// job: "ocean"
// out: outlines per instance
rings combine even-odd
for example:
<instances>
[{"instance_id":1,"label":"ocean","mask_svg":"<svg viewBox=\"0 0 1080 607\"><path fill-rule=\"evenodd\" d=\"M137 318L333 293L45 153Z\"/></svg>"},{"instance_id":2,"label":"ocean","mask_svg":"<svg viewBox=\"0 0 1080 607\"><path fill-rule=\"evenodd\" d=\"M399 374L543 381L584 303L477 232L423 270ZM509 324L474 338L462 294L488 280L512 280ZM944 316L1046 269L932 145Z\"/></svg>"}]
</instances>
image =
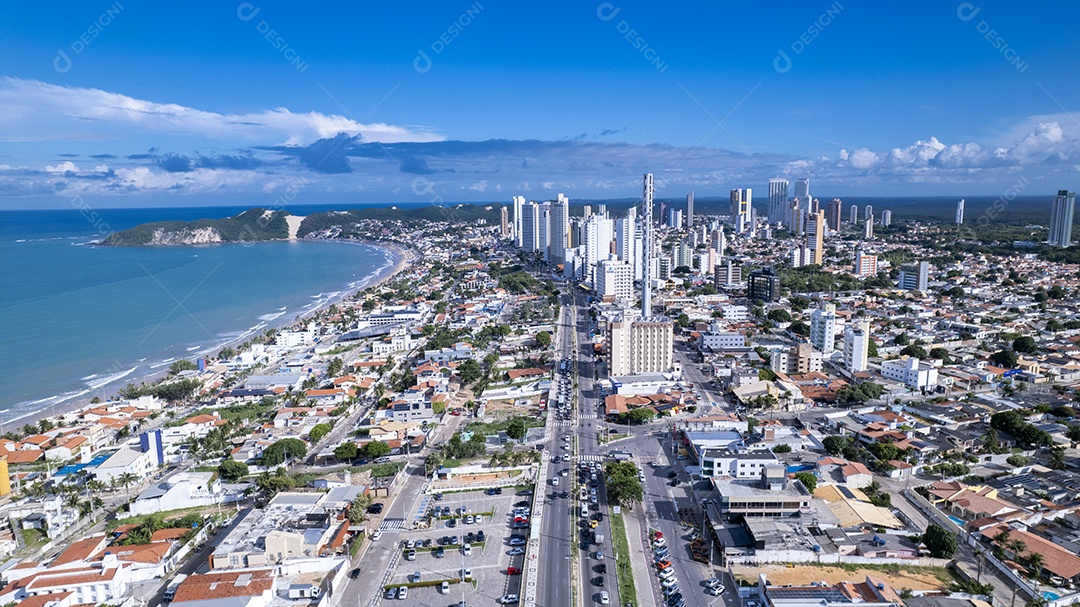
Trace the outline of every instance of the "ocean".
<instances>
[{"instance_id":1,"label":"ocean","mask_svg":"<svg viewBox=\"0 0 1080 607\"><path fill-rule=\"evenodd\" d=\"M91 244L102 237L102 224L116 231L151 221L226 217L242 212L245 208L101 209L93 220L76 210L0 211L0 317L4 321L0 344L0 423L21 425L22 416L115 394L124 384L164 370L173 361L217 352L223 345L286 324L358 288L395 263L395 257L389 250L362 244L307 241L172 247L102 247ZM290 210L299 216L331 207L298 207Z\"/></svg>"}]
</instances>

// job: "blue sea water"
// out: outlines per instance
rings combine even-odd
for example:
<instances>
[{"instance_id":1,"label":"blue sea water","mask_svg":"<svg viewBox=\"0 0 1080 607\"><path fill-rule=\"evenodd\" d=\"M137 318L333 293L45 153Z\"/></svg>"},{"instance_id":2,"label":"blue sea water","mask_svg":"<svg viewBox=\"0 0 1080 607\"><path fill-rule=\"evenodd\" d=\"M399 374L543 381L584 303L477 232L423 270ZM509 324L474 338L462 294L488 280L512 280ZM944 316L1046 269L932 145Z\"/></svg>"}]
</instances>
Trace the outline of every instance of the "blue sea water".
<instances>
[{"instance_id":1,"label":"blue sea water","mask_svg":"<svg viewBox=\"0 0 1080 607\"><path fill-rule=\"evenodd\" d=\"M114 394L123 384L163 370L175 359L193 358L272 327L284 325L363 285L395 262L391 252L369 245L306 241L174 247L102 247L91 244L100 237L103 224L116 231L151 221L224 217L240 213L244 208L210 207L174 209L102 209L92 221L78 210L0 211L0 363L0 421L7 425L24 415ZM299 216L325 208L310 207L289 209Z\"/></svg>"}]
</instances>

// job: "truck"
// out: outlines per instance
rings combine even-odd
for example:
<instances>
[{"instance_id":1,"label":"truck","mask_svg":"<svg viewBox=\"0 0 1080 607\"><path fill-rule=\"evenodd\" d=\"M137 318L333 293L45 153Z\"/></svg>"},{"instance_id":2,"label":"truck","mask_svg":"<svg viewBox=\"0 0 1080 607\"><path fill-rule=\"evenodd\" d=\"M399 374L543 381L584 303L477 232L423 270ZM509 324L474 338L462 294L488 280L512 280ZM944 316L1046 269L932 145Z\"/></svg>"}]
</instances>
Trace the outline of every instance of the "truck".
<instances>
[{"instance_id":1,"label":"truck","mask_svg":"<svg viewBox=\"0 0 1080 607\"><path fill-rule=\"evenodd\" d=\"M605 538L604 525L598 524L593 531L593 539L595 544L602 545Z\"/></svg>"},{"instance_id":2,"label":"truck","mask_svg":"<svg viewBox=\"0 0 1080 607\"><path fill-rule=\"evenodd\" d=\"M178 574L170 581L164 593L163 598L166 601L172 601L176 594L178 587L188 578L187 574Z\"/></svg>"}]
</instances>

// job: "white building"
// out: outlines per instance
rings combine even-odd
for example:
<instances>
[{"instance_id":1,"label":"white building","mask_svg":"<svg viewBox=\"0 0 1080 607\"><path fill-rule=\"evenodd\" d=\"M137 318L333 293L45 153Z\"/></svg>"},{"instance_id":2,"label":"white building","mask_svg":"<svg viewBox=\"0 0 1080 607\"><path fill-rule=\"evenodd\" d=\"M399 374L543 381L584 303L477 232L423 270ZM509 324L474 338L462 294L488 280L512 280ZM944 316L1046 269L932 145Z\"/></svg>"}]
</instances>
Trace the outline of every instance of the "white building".
<instances>
[{"instance_id":1,"label":"white building","mask_svg":"<svg viewBox=\"0 0 1080 607\"><path fill-rule=\"evenodd\" d=\"M900 382L915 390L930 389L938 384L938 374L937 369L934 365L921 361L913 356L899 359L884 361L881 366L881 372L884 377Z\"/></svg>"},{"instance_id":2,"label":"white building","mask_svg":"<svg viewBox=\"0 0 1080 607\"><path fill-rule=\"evenodd\" d=\"M607 334L608 370L609 376L617 376L667 372L672 369L673 357L673 324L670 318L659 316L650 318L630 321L622 317L609 323Z\"/></svg>"},{"instance_id":3,"label":"white building","mask_svg":"<svg viewBox=\"0 0 1080 607\"><path fill-rule=\"evenodd\" d=\"M188 472L175 474L159 483L154 484L143 490L130 505L131 514L140 515L198 506L205 506L222 503L226 497L215 472Z\"/></svg>"},{"instance_id":4,"label":"white building","mask_svg":"<svg viewBox=\"0 0 1080 607\"><path fill-rule=\"evenodd\" d=\"M521 227L521 234L518 240L520 243L520 248L527 253L537 253L540 249L539 241L540 239L539 224L540 220L538 205L534 202L530 202L522 205L522 212L518 222ZM515 204L517 204L517 199L521 197L515 197Z\"/></svg>"},{"instance_id":5,"label":"white building","mask_svg":"<svg viewBox=\"0 0 1080 607\"><path fill-rule=\"evenodd\" d=\"M126 448L122 448L92 471L98 481L109 484L112 479L117 479L118 484L121 476L127 473L132 473L139 481L151 475L157 466L154 455L150 452L141 452Z\"/></svg>"},{"instance_id":6,"label":"white building","mask_svg":"<svg viewBox=\"0 0 1080 607\"><path fill-rule=\"evenodd\" d=\"M290 330L284 330L277 333L275 339L275 343L279 346L290 348L298 347L304 345L308 345L314 342L315 335L313 331L307 330L294 331Z\"/></svg>"},{"instance_id":7,"label":"white building","mask_svg":"<svg viewBox=\"0 0 1080 607\"><path fill-rule=\"evenodd\" d=\"M629 263L615 259L609 259L600 262L600 266L597 272L596 287L597 296L604 302L612 302L622 304L633 304L634 293L633 286L633 270Z\"/></svg>"},{"instance_id":8,"label":"white building","mask_svg":"<svg viewBox=\"0 0 1080 607\"><path fill-rule=\"evenodd\" d=\"M1075 193L1067 190L1059 190L1052 204L1051 213L1050 233L1048 242L1049 246L1065 248L1071 245L1071 234L1075 209Z\"/></svg>"},{"instance_id":9,"label":"white building","mask_svg":"<svg viewBox=\"0 0 1080 607\"><path fill-rule=\"evenodd\" d=\"M823 356L828 357L835 351L836 316L835 305L828 303L821 308L816 309L811 315L810 340L814 347L821 352Z\"/></svg>"},{"instance_id":10,"label":"white building","mask_svg":"<svg viewBox=\"0 0 1080 607\"><path fill-rule=\"evenodd\" d=\"M769 180L769 200L767 209L769 224L786 223L785 218L787 210L789 180L785 179L777 178Z\"/></svg>"},{"instance_id":11,"label":"white building","mask_svg":"<svg viewBox=\"0 0 1080 607\"><path fill-rule=\"evenodd\" d=\"M744 189L732 189L730 194L731 210L731 219L735 233L740 234L746 231L750 225L752 201L752 188Z\"/></svg>"},{"instance_id":12,"label":"white building","mask_svg":"<svg viewBox=\"0 0 1080 607\"><path fill-rule=\"evenodd\" d=\"M866 371L868 367L868 352L870 336L870 326L868 321L861 321L856 326L849 325L845 327L844 362L849 371L853 373Z\"/></svg>"},{"instance_id":13,"label":"white building","mask_svg":"<svg viewBox=\"0 0 1080 607\"><path fill-rule=\"evenodd\" d=\"M899 276L898 287L903 290L916 290L924 292L927 290L928 284L929 263L924 260L914 264L906 264L901 266Z\"/></svg>"},{"instance_id":14,"label":"white building","mask_svg":"<svg viewBox=\"0 0 1080 607\"><path fill-rule=\"evenodd\" d=\"M877 273L877 255L866 252L860 248L856 252L853 273L857 276L861 277L870 276L875 276ZM857 207L853 206L851 208L857 210Z\"/></svg>"},{"instance_id":15,"label":"white building","mask_svg":"<svg viewBox=\"0 0 1080 607\"><path fill-rule=\"evenodd\" d=\"M595 287L597 264L602 260L608 259L611 251L611 244L614 239L614 228L612 220L602 215L593 215L585 222L583 232L584 240L585 266L587 274L586 280L591 286Z\"/></svg>"},{"instance_id":16,"label":"white building","mask_svg":"<svg viewBox=\"0 0 1080 607\"><path fill-rule=\"evenodd\" d=\"M566 250L570 247L569 234L569 200L560 192L555 200L550 206L550 258L552 264L564 263L566 258Z\"/></svg>"},{"instance_id":17,"label":"white building","mask_svg":"<svg viewBox=\"0 0 1080 607\"><path fill-rule=\"evenodd\" d=\"M724 332L715 331L701 334L700 345L702 349L718 350L743 348L746 347L746 339L743 334L736 332Z\"/></svg>"},{"instance_id":18,"label":"white building","mask_svg":"<svg viewBox=\"0 0 1080 607\"><path fill-rule=\"evenodd\" d=\"M724 305L720 307L723 320L731 322L744 322L750 319L750 311L746 306L736 305Z\"/></svg>"},{"instance_id":19,"label":"white building","mask_svg":"<svg viewBox=\"0 0 1080 607\"><path fill-rule=\"evenodd\" d=\"M522 219L523 207L525 203L525 198L522 196L513 196L513 210L514 214L513 221L514 240L517 247L523 248L522 237Z\"/></svg>"}]
</instances>

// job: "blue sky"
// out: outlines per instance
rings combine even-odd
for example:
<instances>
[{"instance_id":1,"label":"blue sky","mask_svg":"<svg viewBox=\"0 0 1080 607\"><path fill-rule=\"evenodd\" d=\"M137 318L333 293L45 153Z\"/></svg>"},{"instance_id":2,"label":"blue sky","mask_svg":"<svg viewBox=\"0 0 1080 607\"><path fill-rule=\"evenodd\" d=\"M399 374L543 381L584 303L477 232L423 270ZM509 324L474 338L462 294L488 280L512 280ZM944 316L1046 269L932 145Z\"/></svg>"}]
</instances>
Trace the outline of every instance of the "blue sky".
<instances>
[{"instance_id":1,"label":"blue sky","mask_svg":"<svg viewBox=\"0 0 1080 607\"><path fill-rule=\"evenodd\" d=\"M122 1L42 6L30 3L0 7L0 33L6 44L0 60L0 206L7 208L63 207L76 196L100 206L270 204L287 192L295 202L458 201L502 201L517 193L542 200L561 190L573 198L617 198L639 196L641 172L654 172L660 196L721 195L733 187L764 188L768 177L811 178L816 195L997 195L1024 176L1032 193L1076 188L1080 177L1080 44L1080 5L1073 3L944 2L872 3L837 2L705 3L583 2L550 9L549 3L409 2L313 9L289 3L154 3L144 6Z\"/></svg>"}]
</instances>

